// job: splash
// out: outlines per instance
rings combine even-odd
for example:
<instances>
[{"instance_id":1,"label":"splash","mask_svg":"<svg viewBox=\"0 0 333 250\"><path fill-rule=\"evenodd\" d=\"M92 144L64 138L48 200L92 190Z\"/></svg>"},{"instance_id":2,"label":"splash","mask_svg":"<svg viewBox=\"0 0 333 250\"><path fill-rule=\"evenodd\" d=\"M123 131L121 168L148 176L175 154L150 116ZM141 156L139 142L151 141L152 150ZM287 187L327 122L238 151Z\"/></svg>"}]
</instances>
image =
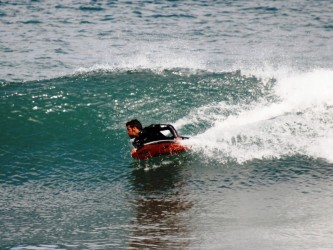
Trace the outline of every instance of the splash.
<instances>
[{"instance_id":1,"label":"splash","mask_svg":"<svg viewBox=\"0 0 333 250\"><path fill-rule=\"evenodd\" d=\"M314 71L277 78L276 84L273 88L273 92L276 97L274 101L260 100L251 104L243 104L229 105L224 102L217 103L214 110L210 105L202 107L194 111L188 116L176 122L178 128L202 119L213 120L211 127L203 132L193 137L189 142L195 150L206 156L223 162L234 160L240 163L255 159L262 159L277 158L294 155L304 155L316 158L323 158L330 162L333 162L332 150L333 142L333 70L315 70ZM202 116L203 112L207 116Z\"/></svg>"},{"instance_id":2,"label":"splash","mask_svg":"<svg viewBox=\"0 0 333 250\"><path fill-rule=\"evenodd\" d=\"M102 61L106 62L101 64L96 64L90 67L82 67L77 69L74 73L86 73L98 71L107 71L107 72L132 70L136 71L145 70L149 70L159 74L166 69L172 69L179 68L184 69L203 70L207 70L207 60L204 55L199 54L195 51L188 51L188 44L182 44L178 41L170 41L166 44L163 45L150 43L140 43L127 46L125 51L119 51L119 49L114 50L110 49L107 53L109 59L106 58ZM124 58L124 54L128 54Z\"/></svg>"}]
</instances>

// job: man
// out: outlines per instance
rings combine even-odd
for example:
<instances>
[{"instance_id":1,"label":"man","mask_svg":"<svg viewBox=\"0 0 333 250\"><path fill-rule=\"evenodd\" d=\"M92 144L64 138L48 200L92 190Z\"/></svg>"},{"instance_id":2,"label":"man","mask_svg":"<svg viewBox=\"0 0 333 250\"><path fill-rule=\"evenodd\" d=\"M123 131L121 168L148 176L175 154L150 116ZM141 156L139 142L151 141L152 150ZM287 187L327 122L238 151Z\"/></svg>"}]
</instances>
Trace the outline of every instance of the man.
<instances>
[{"instance_id":1,"label":"man","mask_svg":"<svg viewBox=\"0 0 333 250\"><path fill-rule=\"evenodd\" d=\"M128 134L131 139L135 139L131 142L135 148L139 148L141 147L146 143L154 141L163 140L171 140L179 137L176 131L172 125L164 124L153 124L147 127L143 128L141 122L136 119L135 119L126 123L127 131ZM167 130L170 132L171 136L166 136L160 132L165 130Z\"/></svg>"}]
</instances>

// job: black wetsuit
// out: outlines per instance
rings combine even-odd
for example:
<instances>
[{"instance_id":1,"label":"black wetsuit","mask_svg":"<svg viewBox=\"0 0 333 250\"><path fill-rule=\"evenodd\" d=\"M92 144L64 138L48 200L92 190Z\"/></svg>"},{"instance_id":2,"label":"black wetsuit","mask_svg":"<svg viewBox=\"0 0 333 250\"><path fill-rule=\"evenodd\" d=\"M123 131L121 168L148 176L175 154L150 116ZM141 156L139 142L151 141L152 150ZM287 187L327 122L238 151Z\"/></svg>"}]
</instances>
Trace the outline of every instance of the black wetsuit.
<instances>
[{"instance_id":1,"label":"black wetsuit","mask_svg":"<svg viewBox=\"0 0 333 250\"><path fill-rule=\"evenodd\" d=\"M146 143L154 141L165 140L170 140L175 138L178 136L176 131L175 130L172 125L164 124L153 124L147 127L146 127L140 132L139 137L135 138L133 142L132 143L135 148L139 148L143 146ZM164 130L169 130L172 136L165 136L160 132Z\"/></svg>"}]
</instances>

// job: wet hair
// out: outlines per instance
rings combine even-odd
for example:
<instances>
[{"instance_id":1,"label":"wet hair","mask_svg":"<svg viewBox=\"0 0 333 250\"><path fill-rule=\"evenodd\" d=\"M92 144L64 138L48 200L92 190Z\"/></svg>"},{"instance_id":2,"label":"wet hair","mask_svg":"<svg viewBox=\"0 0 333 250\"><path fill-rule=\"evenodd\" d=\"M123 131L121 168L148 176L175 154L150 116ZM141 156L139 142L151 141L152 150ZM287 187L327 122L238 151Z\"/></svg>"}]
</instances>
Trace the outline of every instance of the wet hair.
<instances>
[{"instance_id":1,"label":"wet hair","mask_svg":"<svg viewBox=\"0 0 333 250\"><path fill-rule=\"evenodd\" d=\"M130 126L131 127L135 127L139 129L140 131L142 130L142 126L141 122L136 119L132 119L134 120L129 121L126 123L126 127Z\"/></svg>"}]
</instances>

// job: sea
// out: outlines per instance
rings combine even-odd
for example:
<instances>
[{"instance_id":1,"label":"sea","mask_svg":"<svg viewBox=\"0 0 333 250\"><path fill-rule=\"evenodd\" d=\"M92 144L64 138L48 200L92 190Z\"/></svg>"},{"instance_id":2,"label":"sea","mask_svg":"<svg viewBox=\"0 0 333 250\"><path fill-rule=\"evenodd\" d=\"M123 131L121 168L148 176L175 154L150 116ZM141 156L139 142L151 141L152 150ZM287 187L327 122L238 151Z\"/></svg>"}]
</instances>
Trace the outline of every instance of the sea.
<instances>
[{"instance_id":1,"label":"sea","mask_svg":"<svg viewBox=\"0 0 333 250\"><path fill-rule=\"evenodd\" d=\"M333 0L174 0L106 1L90 0L0 0L0 249L15 250L133 249L300 250L333 250ZM191 149L183 153L138 161L130 156L131 146L124 123L137 118L145 126L155 123L173 124L181 135L191 138L182 142Z\"/></svg>"}]
</instances>

